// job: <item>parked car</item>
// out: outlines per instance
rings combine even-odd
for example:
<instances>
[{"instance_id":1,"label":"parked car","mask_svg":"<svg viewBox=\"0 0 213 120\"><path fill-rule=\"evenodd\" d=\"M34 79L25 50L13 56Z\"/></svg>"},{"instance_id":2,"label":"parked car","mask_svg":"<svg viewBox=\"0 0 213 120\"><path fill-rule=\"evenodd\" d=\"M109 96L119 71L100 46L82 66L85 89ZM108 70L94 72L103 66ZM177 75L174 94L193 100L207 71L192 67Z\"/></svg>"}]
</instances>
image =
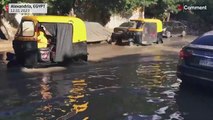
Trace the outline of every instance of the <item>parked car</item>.
<instances>
[{"instance_id":1,"label":"parked car","mask_svg":"<svg viewBox=\"0 0 213 120\"><path fill-rule=\"evenodd\" d=\"M187 32L186 34L187 26L182 23L183 22L177 21L170 21L168 22L163 22L163 36L169 38L173 36L177 36L176 35L184 37L185 35L186 37Z\"/></svg>"},{"instance_id":2,"label":"parked car","mask_svg":"<svg viewBox=\"0 0 213 120\"><path fill-rule=\"evenodd\" d=\"M181 79L182 79L182 81L187 83L189 82L193 82L189 80L197 81L197 80L202 82L206 81L210 81L213 82L213 41L212 43L213 37L213 31L209 31L211 32L208 32L199 37L186 46L182 48L182 49L179 54L179 61L177 67L177 77Z\"/></svg>"},{"instance_id":3,"label":"parked car","mask_svg":"<svg viewBox=\"0 0 213 120\"><path fill-rule=\"evenodd\" d=\"M137 24L134 22L128 21L130 22L125 22L120 25L119 27L115 27L112 34L111 38L111 42L121 42L123 38L124 39L128 39L127 36L126 32L127 32L129 28L133 27Z\"/></svg>"}]
</instances>

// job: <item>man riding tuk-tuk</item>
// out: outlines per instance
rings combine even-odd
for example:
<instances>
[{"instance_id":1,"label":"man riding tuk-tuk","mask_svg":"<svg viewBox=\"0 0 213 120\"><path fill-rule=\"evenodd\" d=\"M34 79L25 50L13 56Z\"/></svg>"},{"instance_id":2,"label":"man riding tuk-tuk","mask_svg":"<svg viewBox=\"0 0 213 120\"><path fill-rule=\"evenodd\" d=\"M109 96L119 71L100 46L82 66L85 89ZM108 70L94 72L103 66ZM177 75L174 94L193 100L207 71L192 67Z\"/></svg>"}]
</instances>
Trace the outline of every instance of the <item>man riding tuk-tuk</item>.
<instances>
[{"instance_id":1,"label":"man riding tuk-tuk","mask_svg":"<svg viewBox=\"0 0 213 120\"><path fill-rule=\"evenodd\" d=\"M137 24L133 27L129 28L127 33L129 38L129 43L132 44L130 43L138 44L142 45L142 44L146 45L154 43L163 43L162 36L162 30L163 32L162 25L162 21L158 19L133 19L129 21L131 21L136 23Z\"/></svg>"},{"instance_id":2,"label":"man riding tuk-tuk","mask_svg":"<svg viewBox=\"0 0 213 120\"><path fill-rule=\"evenodd\" d=\"M21 21L20 25L13 41L13 47L15 54L17 62L26 67L30 68L35 67L40 64L47 63L59 63L63 62L68 59L79 59L87 61L87 57L88 53L87 54L86 33L86 27L84 22L80 19L75 17L63 16L24 16Z\"/></svg>"}]
</instances>

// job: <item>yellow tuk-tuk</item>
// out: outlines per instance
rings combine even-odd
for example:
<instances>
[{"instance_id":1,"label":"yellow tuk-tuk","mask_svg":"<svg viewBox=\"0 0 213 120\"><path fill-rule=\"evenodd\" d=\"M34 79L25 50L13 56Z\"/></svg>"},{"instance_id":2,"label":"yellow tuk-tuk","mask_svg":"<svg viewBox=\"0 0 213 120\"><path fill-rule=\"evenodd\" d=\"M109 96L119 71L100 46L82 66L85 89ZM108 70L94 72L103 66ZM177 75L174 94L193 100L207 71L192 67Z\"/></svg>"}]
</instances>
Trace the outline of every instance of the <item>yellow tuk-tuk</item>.
<instances>
[{"instance_id":1,"label":"yellow tuk-tuk","mask_svg":"<svg viewBox=\"0 0 213 120\"><path fill-rule=\"evenodd\" d=\"M76 59L81 59L87 61L87 56L86 31L86 27L84 22L80 19L75 17L63 16L24 16L21 21L20 25L13 41L13 47L15 54L17 62L26 67L35 67L40 64L45 63L59 63L64 62L67 58Z\"/></svg>"},{"instance_id":2,"label":"yellow tuk-tuk","mask_svg":"<svg viewBox=\"0 0 213 120\"><path fill-rule=\"evenodd\" d=\"M128 29L128 30L127 34L129 39L129 43L131 44L133 43L142 45L143 44L148 45L146 44L159 43L163 43L162 36L162 32L163 30L162 25L162 21L158 19L133 19L129 21L135 22L135 26Z\"/></svg>"}]
</instances>

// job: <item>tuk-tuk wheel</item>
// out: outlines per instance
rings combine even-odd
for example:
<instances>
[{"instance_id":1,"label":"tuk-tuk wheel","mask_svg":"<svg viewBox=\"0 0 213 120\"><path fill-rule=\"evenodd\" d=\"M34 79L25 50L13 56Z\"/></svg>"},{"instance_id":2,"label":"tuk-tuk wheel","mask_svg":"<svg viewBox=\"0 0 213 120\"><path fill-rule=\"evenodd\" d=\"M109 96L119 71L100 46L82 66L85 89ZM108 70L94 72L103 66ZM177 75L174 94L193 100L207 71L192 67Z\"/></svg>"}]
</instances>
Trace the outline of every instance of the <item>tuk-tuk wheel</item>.
<instances>
[{"instance_id":1,"label":"tuk-tuk wheel","mask_svg":"<svg viewBox=\"0 0 213 120\"><path fill-rule=\"evenodd\" d=\"M115 45L117 43L115 42L111 42L111 45Z\"/></svg>"},{"instance_id":2,"label":"tuk-tuk wheel","mask_svg":"<svg viewBox=\"0 0 213 120\"><path fill-rule=\"evenodd\" d=\"M109 42L108 40L108 44L115 45L116 42L114 40L110 40Z\"/></svg>"},{"instance_id":3,"label":"tuk-tuk wheel","mask_svg":"<svg viewBox=\"0 0 213 120\"><path fill-rule=\"evenodd\" d=\"M171 32L167 31L166 33L166 37L169 38L171 37Z\"/></svg>"},{"instance_id":4,"label":"tuk-tuk wheel","mask_svg":"<svg viewBox=\"0 0 213 120\"><path fill-rule=\"evenodd\" d=\"M129 42L129 46L133 46L134 45L134 41L131 37L128 41Z\"/></svg>"},{"instance_id":5,"label":"tuk-tuk wheel","mask_svg":"<svg viewBox=\"0 0 213 120\"><path fill-rule=\"evenodd\" d=\"M134 43L130 41L129 44L129 46L133 46L134 44Z\"/></svg>"},{"instance_id":6,"label":"tuk-tuk wheel","mask_svg":"<svg viewBox=\"0 0 213 120\"><path fill-rule=\"evenodd\" d=\"M186 36L186 31L182 31L181 37L182 35L182 37Z\"/></svg>"},{"instance_id":7,"label":"tuk-tuk wheel","mask_svg":"<svg viewBox=\"0 0 213 120\"><path fill-rule=\"evenodd\" d=\"M116 41L117 46L118 45L121 45L122 43L122 39L120 38L119 37Z\"/></svg>"}]
</instances>

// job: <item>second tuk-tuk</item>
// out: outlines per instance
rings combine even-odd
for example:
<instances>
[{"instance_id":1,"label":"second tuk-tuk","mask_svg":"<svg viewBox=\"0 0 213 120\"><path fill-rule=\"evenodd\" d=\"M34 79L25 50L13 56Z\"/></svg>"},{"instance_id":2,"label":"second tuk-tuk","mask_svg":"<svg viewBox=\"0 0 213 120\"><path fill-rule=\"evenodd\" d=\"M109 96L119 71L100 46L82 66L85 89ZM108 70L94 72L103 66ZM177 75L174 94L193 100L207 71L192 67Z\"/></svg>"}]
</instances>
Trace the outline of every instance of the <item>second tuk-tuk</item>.
<instances>
[{"instance_id":1,"label":"second tuk-tuk","mask_svg":"<svg viewBox=\"0 0 213 120\"><path fill-rule=\"evenodd\" d=\"M129 42L130 44L133 43L143 45L148 45L154 43L163 43L162 36L163 27L162 26L162 21L158 19L133 19L129 21L131 21L136 23L134 27L130 28L129 28L127 33L129 38Z\"/></svg>"},{"instance_id":2,"label":"second tuk-tuk","mask_svg":"<svg viewBox=\"0 0 213 120\"><path fill-rule=\"evenodd\" d=\"M162 37L162 33L163 29L162 21L158 19L133 19L129 21L133 24L129 27L126 27L127 30L120 32L123 34L119 34L119 36L115 38L113 35L115 35L115 33L111 35L113 36L111 37L115 39L112 40L112 42L117 42L115 43L120 44L125 40L129 42L129 45L135 44L140 45L148 45L154 43L163 43Z\"/></svg>"},{"instance_id":3,"label":"second tuk-tuk","mask_svg":"<svg viewBox=\"0 0 213 120\"><path fill-rule=\"evenodd\" d=\"M17 62L26 67L31 68L43 63L61 63L70 58L73 59L81 59L87 61L87 57L88 53L87 54L86 31L86 27L84 22L80 19L75 17L61 16L24 16L21 21L20 25L13 41L13 47L15 54Z\"/></svg>"}]
</instances>

